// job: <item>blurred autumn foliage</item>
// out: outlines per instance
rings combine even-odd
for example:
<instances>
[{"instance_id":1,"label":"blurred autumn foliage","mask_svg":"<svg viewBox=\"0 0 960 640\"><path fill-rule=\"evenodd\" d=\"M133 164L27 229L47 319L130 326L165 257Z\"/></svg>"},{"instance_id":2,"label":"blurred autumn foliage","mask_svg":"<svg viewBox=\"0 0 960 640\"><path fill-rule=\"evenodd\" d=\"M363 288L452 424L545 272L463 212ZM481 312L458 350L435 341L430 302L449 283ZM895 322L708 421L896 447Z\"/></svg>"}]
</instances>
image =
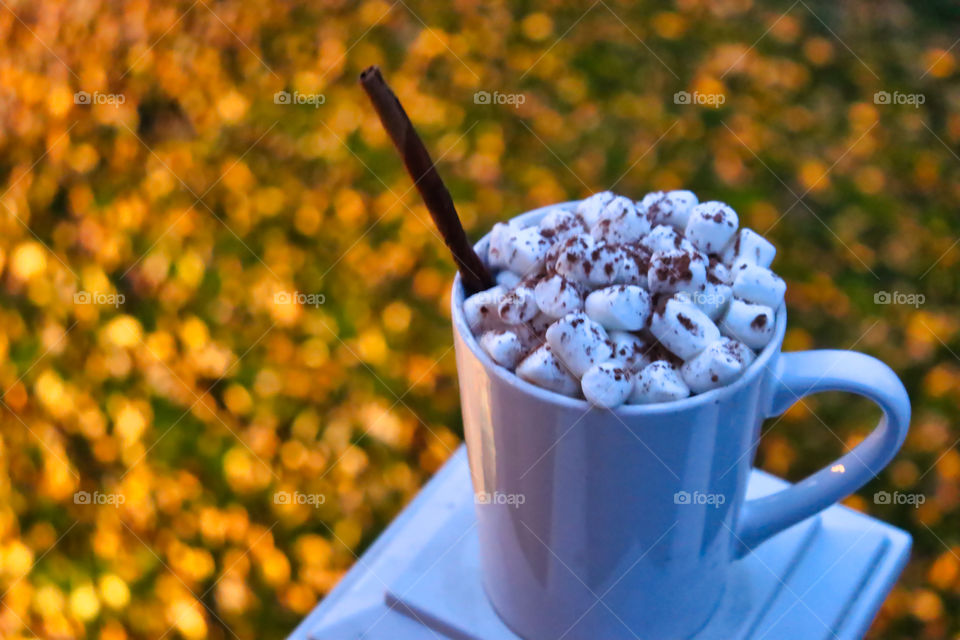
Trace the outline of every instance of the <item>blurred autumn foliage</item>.
<instances>
[{"instance_id":1,"label":"blurred autumn foliage","mask_svg":"<svg viewBox=\"0 0 960 640\"><path fill-rule=\"evenodd\" d=\"M0 8L0 631L5 638L282 638L323 596L460 442L458 399L447 306L452 264L355 79L363 66L379 63L435 155L472 237L517 212L611 187L637 198L652 189L682 187L735 206L744 223L769 236L780 249L775 268L788 279L789 348L857 348L885 360L901 374L914 398L914 428L900 457L848 504L906 528L916 537L913 559L873 628L873 638L947 638L960 633L960 515L958 271L960 260L960 90L955 43L960 11L951 3L720 0L544 2L319 1L11 0ZM796 480L859 441L878 418L868 403L828 394L794 406L765 436L757 463ZM877 490L922 497L922 504L876 504ZM724 97L721 105L675 101L681 91ZM518 97L511 104L474 100L478 90ZM278 503L278 491L323 497L322 501Z\"/></svg>"}]
</instances>

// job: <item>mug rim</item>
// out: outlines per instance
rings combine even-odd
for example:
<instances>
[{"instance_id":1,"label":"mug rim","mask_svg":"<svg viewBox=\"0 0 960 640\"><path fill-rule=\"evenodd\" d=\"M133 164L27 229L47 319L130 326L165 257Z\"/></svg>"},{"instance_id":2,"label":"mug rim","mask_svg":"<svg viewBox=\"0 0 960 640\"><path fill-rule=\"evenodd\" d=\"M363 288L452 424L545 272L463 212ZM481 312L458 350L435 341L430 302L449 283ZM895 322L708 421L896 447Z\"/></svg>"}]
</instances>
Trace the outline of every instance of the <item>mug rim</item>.
<instances>
[{"instance_id":1,"label":"mug rim","mask_svg":"<svg viewBox=\"0 0 960 640\"><path fill-rule=\"evenodd\" d=\"M650 415L682 411L711 403L719 404L747 385L754 383L773 356L781 348L787 321L785 303L781 303L776 312L776 327L774 336L744 373L733 383L679 400L649 404L623 404L608 411L625 416ZM495 363L483 350L467 324L462 311L464 296L461 276L458 271L452 284L451 301L452 323L454 330L482 365L488 374L495 376L505 383L544 402L564 407L582 410L602 409L592 405L585 399L566 396L535 385L522 379L515 373ZM581 201L568 201L531 210L511 218L527 224L537 223L546 212L557 207L571 209ZM480 255L484 255L489 232L473 245Z\"/></svg>"}]
</instances>

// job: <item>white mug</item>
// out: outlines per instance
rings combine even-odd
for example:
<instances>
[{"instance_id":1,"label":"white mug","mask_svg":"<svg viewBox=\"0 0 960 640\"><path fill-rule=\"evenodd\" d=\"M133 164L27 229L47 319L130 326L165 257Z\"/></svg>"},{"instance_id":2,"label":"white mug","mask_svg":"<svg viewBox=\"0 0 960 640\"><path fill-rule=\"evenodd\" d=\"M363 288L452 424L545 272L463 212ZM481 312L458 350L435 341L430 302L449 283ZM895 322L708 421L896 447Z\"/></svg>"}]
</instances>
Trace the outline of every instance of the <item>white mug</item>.
<instances>
[{"instance_id":1,"label":"white mug","mask_svg":"<svg viewBox=\"0 0 960 640\"><path fill-rule=\"evenodd\" d=\"M526 640L672 640L690 637L703 627L719 603L732 563L767 538L839 501L867 483L891 460L907 435L910 401L900 380L884 363L858 352L830 350L780 353L787 320L784 308L779 309L775 336L740 379L727 386L675 402L651 405L625 405L613 410L593 408L583 400L565 397L529 384L490 360L472 335L462 313L463 289L458 275L452 294L452 317L466 441L475 495L484 588L500 618ZM875 430L851 452L796 485L764 498L744 500L763 419L780 414L802 396L828 390L848 391L872 399L885 413ZM546 211L542 208L519 217L524 224L535 224ZM486 238L476 245L483 255Z\"/></svg>"}]
</instances>

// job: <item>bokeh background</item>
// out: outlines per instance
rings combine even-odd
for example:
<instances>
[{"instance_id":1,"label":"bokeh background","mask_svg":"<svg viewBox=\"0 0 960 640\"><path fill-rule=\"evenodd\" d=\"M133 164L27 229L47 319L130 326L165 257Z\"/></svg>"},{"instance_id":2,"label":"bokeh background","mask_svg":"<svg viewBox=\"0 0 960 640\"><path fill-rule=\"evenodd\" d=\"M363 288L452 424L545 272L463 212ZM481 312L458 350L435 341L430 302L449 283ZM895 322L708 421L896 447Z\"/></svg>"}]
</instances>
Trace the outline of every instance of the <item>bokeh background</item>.
<instances>
[{"instance_id":1,"label":"bokeh background","mask_svg":"<svg viewBox=\"0 0 960 640\"><path fill-rule=\"evenodd\" d=\"M8 0L0 9L0 635L6 638L282 638L329 590L458 445L462 435L448 309L452 264L356 81L362 67L379 63L433 152L472 237L524 210L610 188L637 198L652 189L688 187L704 198L725 200L780 248L775 268L788 279L789 348L856 348L883 359L901 374L915 403L912 433L897 461L847 504L910 530L916 541L911 562L872 630L874 638L956 638L960 630L960 517L958 267L960 260L960 92L957 6L947 2L722 0L539 2L132 0ZM879 417L868 403L830 394L805 400L768 428L757 463L795 481L858 442ZM322 504L277 503L280 491L322 497ZM880 505L881 490L904 498Z\"/></svg>"}]
</instances>

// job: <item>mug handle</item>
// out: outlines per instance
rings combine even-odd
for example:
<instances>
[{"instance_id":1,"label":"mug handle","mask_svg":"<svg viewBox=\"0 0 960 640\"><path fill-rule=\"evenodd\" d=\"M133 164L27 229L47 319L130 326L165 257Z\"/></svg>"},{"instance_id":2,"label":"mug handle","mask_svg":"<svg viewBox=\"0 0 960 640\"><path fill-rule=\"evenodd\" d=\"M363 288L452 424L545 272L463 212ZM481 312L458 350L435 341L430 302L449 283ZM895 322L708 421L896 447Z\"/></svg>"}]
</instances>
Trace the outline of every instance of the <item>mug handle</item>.
<instances>
[{"instance_id":1,"label":"mug handle","mask_svg":"<svg viewBox=\"0 0 960 640\"><path fill-rule=\"evenodd\" d=\"M910 401L902 382L886 364L870 356L858 352L839 350L817 350L782 353L773 371L772 400L768 417L782 414L796 401L807 395L824 391L846 391L866 397L880 406L884 414L876 428L855 448L834 462L796 484L769 495L744 501L735 532L738 543L737 556L741 556L773 535L813 515L855 492L871 480L891 461L906 437L910 418Z\"/></svg>"}]
</instances>

